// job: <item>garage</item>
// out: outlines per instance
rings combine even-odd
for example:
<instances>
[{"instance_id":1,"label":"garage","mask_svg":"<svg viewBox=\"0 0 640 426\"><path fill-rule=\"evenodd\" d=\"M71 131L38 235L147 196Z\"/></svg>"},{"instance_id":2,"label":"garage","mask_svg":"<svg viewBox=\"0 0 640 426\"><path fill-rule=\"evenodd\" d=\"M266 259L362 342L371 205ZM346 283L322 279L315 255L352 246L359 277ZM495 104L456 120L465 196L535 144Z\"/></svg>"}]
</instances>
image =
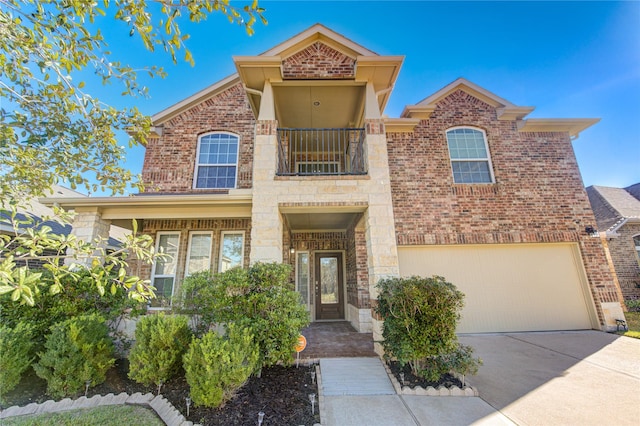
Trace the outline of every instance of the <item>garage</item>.
<instances>
[{"instance_id":1,"label":"garage","mask_svg":"<svg viewBox=\"0 0 640 426\"><path fill-rule=\"evenodd\" d=\"M573 244L502 244L496 245L406 246L398 246L400 274L404 277L415 275L424 276L440 275L444 277L466 295L461 321L458 328L459 333L568 330L597 328L596 316L577 245Z\"/></svg>"}]
</instances>

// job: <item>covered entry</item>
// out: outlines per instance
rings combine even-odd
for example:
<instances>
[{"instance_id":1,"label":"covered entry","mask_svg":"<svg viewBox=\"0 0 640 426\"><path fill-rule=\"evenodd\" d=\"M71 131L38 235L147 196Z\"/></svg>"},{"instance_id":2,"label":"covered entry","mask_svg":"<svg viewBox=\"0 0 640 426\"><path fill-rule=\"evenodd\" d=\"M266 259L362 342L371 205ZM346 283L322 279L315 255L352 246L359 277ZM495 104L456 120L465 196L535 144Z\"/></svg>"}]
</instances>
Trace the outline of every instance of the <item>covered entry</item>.
<instances>
[{"instance_id":1,"label":"covered entry","mask_svg":"<svg viewBox=\"0 0 640 426\"><path fill-rule=\"evenodd\" d=\"M302 302L307 305L312 321L332 321L347 320L358 332L370 324L363 324L364 315L370 314L366 240L362 212L365 206L314 206L310 207L282 208L284 228L283 245L285 262L288 257L290 263L294 268L295 286L301 297Z\"/></svg>"},{"instance_id":2,"label":"covered entry","mask_svg":"<svg viewBox=\"0 0 640 426\"><path fill-rule=\"evenodd\" d=\"M461 321L457 332L465 333L588 329L597 328L595 311L580 259L578 247L574 244L497 244L493 245L479 245L398 247L401 276L419 275L424 276L440 275L444 277L466 295Z\"/></svg>"}]
</instances>

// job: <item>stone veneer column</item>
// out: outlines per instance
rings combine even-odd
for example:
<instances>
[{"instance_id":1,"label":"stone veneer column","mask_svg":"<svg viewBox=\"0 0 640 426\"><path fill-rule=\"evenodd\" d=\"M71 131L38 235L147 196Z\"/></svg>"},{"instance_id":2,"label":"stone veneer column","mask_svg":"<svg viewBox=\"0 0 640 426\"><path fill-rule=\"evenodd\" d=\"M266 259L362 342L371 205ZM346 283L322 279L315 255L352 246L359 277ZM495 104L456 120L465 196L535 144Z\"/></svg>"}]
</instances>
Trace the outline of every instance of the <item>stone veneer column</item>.
<instances>
[{"instance_id":1,"label":"stone veneer column","mask_svg":"<svg viewBox=\"0 0 640 426\"><path fill-rule=\"evenodd\" d=\"M372 303L372 327L374 341L382 341L382 322L373 311L378 293L376 285L381 279L399 276L399 266L395 232L395 224L391 192L386 136L383 123L379 120L366 120L366 144L368 163L368 169L371 181L376 190L371 192L369 196L369 205L364 215L368 260L369 282L369 293ZM376 343L375 348L378 353L382 353L380 345Z\"/></svg>"},{"instance_id":2,"label":"stone veneer column","mask_svg":"<svg viewBox=\"0 0 640 426\"><path fill-rule=\"evenodd\" d=\"M277 120L259 120L256 126L256 133L254 149L253 190L250 263L261 261L268 262L283 262L282 252L283 248L282 241L283 225L278 206L278 198L273 192L275 174L276 170L277 146Z\"/></svg>"},{"instance_id":3,"label":"stone veneer column","mask_svg":"<svg viewBox=\"0 0 640 426\"><path fill-rule=\"evenodd\" d=\"M90 243L94 242L99 237L103 239L102 248L105 248L109 237L111 221L103 219L99 210L97 208L88 210L77 210L73 223L72 233L80 240ZM88 258L75 259L71 257L65 258L65 264L78 263L87 265L91 265L92 259ZM68 255L73 255L73 253L68 253Z\"/></svg>"}]
</instances>

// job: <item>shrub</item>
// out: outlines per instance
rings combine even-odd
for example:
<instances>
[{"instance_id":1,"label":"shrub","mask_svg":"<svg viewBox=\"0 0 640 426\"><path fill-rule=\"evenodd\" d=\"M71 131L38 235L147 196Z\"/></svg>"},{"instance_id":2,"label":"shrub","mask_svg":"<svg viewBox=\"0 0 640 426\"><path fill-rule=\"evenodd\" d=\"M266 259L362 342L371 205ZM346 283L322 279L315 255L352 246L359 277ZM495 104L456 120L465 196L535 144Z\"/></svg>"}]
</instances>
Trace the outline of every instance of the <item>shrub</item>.
<instances>
[{"instance_id":1,"label":"shrub","mask_svg":"<svg viewBox=\"0 0 640 426\"><path fill-rule=\"evenodd\" d=\"M187 350L191 337L191 333L188 327L186 316L166 316L162 314L148 315L141 318L137 325L135 333L135 343L129 355L129 377L134 380L147 386L153 384L160 385L179 373L183 355Z\"/></svg>"},{"instance_id":2,"label":"shrub","mask_svg":"<svg viewBox=\"0 0 640 426\"><path fill-rule=\"evenodd\" d=\"M220 323L229 324L233 323L252 330L259 348L260 359L259 366L269 366L281 363L293 363L293 350L302 329L309 324L309 315L304 306L300 304L299 296L288 281L291 269L289 265L274 263L256 263L247 270L240 268L234 268L219 274L212 275L205 273L192 275L183 294L181 303L182 311L200 315L200 329L205 331Z\"/></svg>"},{"instance_id":3,"label":"shrub","mask_svg":"<svg viewBox=\"0 0 640 426\"><path fill-rule=\"evenodd\" d=\"M96 314L78 316L53 326L45 344L45 352L39 354L40 360L33 366L36 374L47 381L47 392L54 397L60 397L74 394L84 388L86 380L91 380L91 386L105 382L107 370L114 365L115 359L113 355L113 344L108 335L108 328L103 317Z\"/></svg>"},{"instance_id":4,"label":"shrub","mask_svg":"<svg viewBox=\"0 0 640 426\"><path fill-rule=\"evenodd\" d=\"M33 334L36 347L36 351L43 351L45 339L53 325L60 323L79 314L99 314L111 323L126 312L136 315L141 312L142 305L128 297L126 291L118 285L115 289L115 293L107 292L101 295L94 281L88 272L83 271L77 283L69 277L59 278L63 289L60 293L52 294L43 288L35 297L35 306L29 306L11 301L10 294L0 295L0 323L14 328L20 321L30 324L33 328Z\"/></svg>"},{"instance_id":5,"label":"shrub","mask_svg":"<svg viewBox=\"0 0 640 426\"><path fill-rule=\"evenodd\" d=\"M625 301L626 306L629 312L640 312L640 299L629 299Z\"/></svg>"},{"instance_id":6,"label":"shrub","mask_svg":"<svg viewBox=\"0 0 640 426\"><path fill-rule=\"evenodd\" d=\"M210 271L205 271L192 274L185 278L181 285L180 292L172 304L177 313L191 316L190 325L197 336L201 336L208 331L211 327L215 325L217 316L215 311L216 301L216 297L211 284L215 277Z\"/></svg>"},{"instance_id":7,"label":"shrub","mask_svg":"<svg viewBox=\"0 0 640 426\"><path fill-rule=\"evenodd\" d=\"M0 402L2 402L5 395L10 391L18 384L23 373L31 364L33 360L32 351L34 346L32 338L33 334L33 327L23 322L18 322L16 326L12 328L5 325L0 325Z\"/></svg>"},{"instance_id":8,"label":"shrub","mask_svg":"<svg viewBox=\"0 0 640 426\"><path fill-rule=\"evenodd\" d=\"M191 396L195 404L210 407L217 407L232 398L235 393L246 381L256 368L259 356L257 346L253 340L253 335L249 329L236 326L232 324L228 327L226 336L220 336L214 331L209 331L200 339L194 339L183 359L186 379L190 387Z\"/></svg>"},{"instance_id":9,"label":"shrub","mask_svg":"<svg viewBox=\"0 0 640 426\"><path fill-rule=\"evenodd\" d=\"M383 345L387 357L395 357L402 365L409 364L414 374L435 382L445 373L452 369L473 370L466 356L471 354L466 348L459 345L455 332L463 302L464 295L442 277L435 276L430 278L413 277L407 278L393 278L380 281L378 285L380 291L376 310L383 318Z\"/></svg>"},{"instance_id":10,"label":"shrub","mask_svg":"<svg viewBox=\"0 0 640 426\"><path fill-rule=\"evenodd\" d=\"M237 269L225 272L215 283L224 287L217 288L216 293L219 297L219 301L225 303L217 309L221 322L238 324L251 329L259 348L260 359L259 366L271 366L281 363L289 364L293 362L293 350L302 329L309 324L309 314L300 302L299 296L287 281L291 270L289 265L274 263L255 263L246 271Z\"/></svg>"}]
</instances>

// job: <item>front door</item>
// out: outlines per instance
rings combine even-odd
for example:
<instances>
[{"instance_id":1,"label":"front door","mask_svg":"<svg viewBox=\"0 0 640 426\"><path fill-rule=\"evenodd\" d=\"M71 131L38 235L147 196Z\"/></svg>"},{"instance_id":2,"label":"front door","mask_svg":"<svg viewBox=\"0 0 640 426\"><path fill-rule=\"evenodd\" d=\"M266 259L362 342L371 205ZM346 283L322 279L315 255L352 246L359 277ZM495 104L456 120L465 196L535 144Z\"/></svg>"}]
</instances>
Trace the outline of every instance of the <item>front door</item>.
<instances>
[{"instance_id":1,"label":"front door","mask_svg":"<svg viewBox=\"0 0 640 426\"><path fill-rule=\"evenodd\" d=\"M343 267L342 258L342 253L316 253L315 258L315 282L316 320L344 319Z\"/></svg>"}]
</instances>

